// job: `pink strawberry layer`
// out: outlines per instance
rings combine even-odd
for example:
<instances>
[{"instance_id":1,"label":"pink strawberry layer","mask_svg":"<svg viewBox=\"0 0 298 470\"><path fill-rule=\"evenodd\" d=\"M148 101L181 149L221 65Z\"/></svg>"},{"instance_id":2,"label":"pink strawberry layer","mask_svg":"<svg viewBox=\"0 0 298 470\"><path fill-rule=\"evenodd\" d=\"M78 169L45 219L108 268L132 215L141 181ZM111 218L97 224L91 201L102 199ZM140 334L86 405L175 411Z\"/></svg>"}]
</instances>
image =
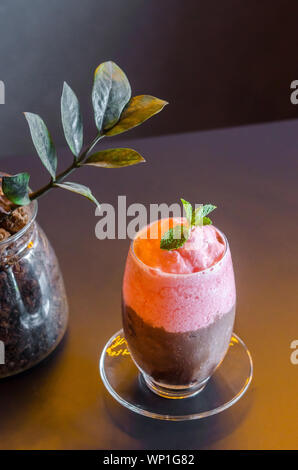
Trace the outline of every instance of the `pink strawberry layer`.
<instances>
[{"instance_id":1,"label":"pink strawberry layer","mask_svg":"<svg viewBox=\"0 0 298 470\"><path fill-rule=\"evenodd\" d=\"M179 223L183 223L185 219L163 219L154 223L140 231L131 248L128 255L123 286L123 294L125 303L130 307L146 322L155 327L162 327L169 332L183 332L195 330L208 326L217 318L230 311L235 303L235 289L233 267L229 248L219 231L214 226L206 226L194 228L188 241L179 250L167 251L160 249L160 238L168 228ZM149 233L152 238L145 238Z\"/></svg>"},{"instance_id":2,"label":"pink strawberry layer","mask_svg":"<svg viewBox=\"0 0 298 470\"><path fill-rule=\"evenodd\" d=\"M173 218L171 219L163 219L155 222L141 230L134 242L134 251L137 257L145 264L166 273L185 274L201 271L212 266L221 259L225 250L225 243L223 238L217 230L211 225L207 225L200 227L193 227L191 231L191 235L185 244L178 249L169 251L160 248L160 240L162 235L170 228L176 225L186 224L185 218Z\"/></svg>"}]
</instances>

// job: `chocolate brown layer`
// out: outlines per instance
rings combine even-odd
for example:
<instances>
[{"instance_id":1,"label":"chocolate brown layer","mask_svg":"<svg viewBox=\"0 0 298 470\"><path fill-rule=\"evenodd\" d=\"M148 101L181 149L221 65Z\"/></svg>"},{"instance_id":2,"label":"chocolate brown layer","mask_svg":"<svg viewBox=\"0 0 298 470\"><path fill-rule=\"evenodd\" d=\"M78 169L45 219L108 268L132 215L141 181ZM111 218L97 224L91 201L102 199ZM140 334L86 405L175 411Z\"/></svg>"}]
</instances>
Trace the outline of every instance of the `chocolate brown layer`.
<instances>
[{"instance_id":1,"label":"chocolate brown layer","mask_svg":"<svg viewBox=\"0 0 298 470\"><path fill-rule=\"evenodd\" d=\"M167 332L164 328L154 327L147 323L130 307L123 304L123 323L125 335L130 351L135 361L141 369L156 381L163 384L185 386L203 381L211 375L224 356L228 348L233 328L235 313L235 308L220 317L216 318L214 322L206 327L193 331L178 333Z\"/></svg>"}]
</instances>

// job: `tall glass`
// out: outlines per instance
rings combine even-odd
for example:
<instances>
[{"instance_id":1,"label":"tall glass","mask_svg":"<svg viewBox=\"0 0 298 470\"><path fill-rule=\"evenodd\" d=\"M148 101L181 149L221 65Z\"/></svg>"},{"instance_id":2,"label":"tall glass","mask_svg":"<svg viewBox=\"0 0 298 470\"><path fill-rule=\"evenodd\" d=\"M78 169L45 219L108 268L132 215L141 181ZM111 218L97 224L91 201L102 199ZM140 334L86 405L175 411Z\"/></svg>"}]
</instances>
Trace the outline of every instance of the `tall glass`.
<instances>
[{"instance_id":1,"label":"tall glass","mask_svg":"<svg viewBox=\"0 0 298 470\"><path fill-rule=\"evenodd\" d=\"M225 245L224 254L216 264L205 270L188 274L180 274L166 273L145 264L136 256L132 242L127 259L123 283L123 325L128 348L135 363L143 375L146 383L151 390L161 396L169 398L183 398L191 396L201 391L227 352L234 325L236 296L233 266L228 242L224 234L217 230Z\"/></svg>"}]
</instances>

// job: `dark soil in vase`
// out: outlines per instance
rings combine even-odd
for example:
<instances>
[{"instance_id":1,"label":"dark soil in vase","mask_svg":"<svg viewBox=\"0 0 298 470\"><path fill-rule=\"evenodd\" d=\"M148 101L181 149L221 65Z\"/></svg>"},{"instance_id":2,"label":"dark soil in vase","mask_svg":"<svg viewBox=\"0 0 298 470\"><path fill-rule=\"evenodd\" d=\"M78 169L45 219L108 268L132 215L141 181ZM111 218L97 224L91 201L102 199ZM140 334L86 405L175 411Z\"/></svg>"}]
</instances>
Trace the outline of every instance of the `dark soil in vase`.
<instances>
[{"instance_id":1,"label":"dark soil in vase","mask_svg":"<svg viewBox=\"0 0 298 470\"><path fill-rule=\"evenodd\" d=\"M0 231L0 339L5 351L4 364L0 364L0 378L15 374L31 367L46 357L55 348L62 338L67 325L68 309L63 281L55 254L44 233L34 220L36 213L36 204L31 204L14 212L13 218L1 224Z\"/></svg>"}]
</instances>

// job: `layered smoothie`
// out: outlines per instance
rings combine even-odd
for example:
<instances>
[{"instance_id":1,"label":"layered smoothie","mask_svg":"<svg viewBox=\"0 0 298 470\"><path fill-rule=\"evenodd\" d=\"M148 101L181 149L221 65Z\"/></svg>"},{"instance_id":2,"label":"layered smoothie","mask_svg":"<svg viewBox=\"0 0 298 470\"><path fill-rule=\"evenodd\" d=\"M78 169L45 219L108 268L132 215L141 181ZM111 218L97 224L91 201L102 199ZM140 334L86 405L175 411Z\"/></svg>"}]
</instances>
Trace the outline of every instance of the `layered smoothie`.
<instances>
[{"instance_id":1,"label":"layered smoothie","mask_svg":"<svg viewBox=\"0 0 298 470\"><path fill-rule=\"evenodd\" d=\"M187 390L200 390L222 360L228 348L233 328L235 312L235 288L233 268L228 242L222 233L212 225L208 225L192 227L189 238L183 246L172 251L162 250L160 246L161 237L168 227L183 223L184 219L161 219L141 230L132 244L127 259L123 285L123 321L125 336L134 361L142 372L150 388L160 394L162 390L174 390L173 395L180 395L177 391L181 390L182 396L187 396Z\"/></svg>"}]
</instances>

